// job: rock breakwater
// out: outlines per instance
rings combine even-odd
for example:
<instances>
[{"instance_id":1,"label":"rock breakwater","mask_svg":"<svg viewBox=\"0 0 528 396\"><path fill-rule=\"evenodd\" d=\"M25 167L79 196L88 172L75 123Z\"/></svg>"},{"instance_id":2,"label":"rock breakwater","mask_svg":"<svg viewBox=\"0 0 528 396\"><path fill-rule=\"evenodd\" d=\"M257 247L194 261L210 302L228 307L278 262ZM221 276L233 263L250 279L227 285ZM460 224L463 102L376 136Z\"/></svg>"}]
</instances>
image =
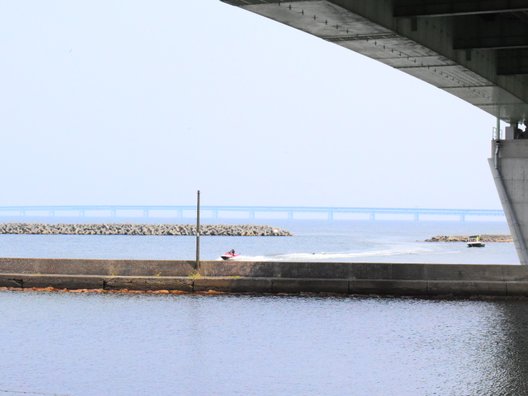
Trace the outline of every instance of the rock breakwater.
<instances>
[{"instance_id":1,"label":"rock breakwater","mask_svg":"<svg viewBox=\"0 0 528 396\"><path fill-rule=\"evenodd\" d=\"M59 235L154 235L177 236L189 236L196 235L196 225L158 224L50 224L28 223L4 223L0 225L0 234L36 234ZM200 235L205 236L289 236L293 235L289 231L274 227L263 225L200 225Z\"/></svg>"},{"instance_id":2,"label":"rock breakwater","mask_svg":"<svg viewBox=\"0 0 528 396\"><path fill-rule=\"evenodd\" d=\"M467 242L469 237L468 235L457 235L453 236L442 235L438 236L434 236L429 239L426 239L425 242ZM482 242L513 242L511 235L501 235L485 234L481 234L479 240Z\"/></svg>"}]
</instances>

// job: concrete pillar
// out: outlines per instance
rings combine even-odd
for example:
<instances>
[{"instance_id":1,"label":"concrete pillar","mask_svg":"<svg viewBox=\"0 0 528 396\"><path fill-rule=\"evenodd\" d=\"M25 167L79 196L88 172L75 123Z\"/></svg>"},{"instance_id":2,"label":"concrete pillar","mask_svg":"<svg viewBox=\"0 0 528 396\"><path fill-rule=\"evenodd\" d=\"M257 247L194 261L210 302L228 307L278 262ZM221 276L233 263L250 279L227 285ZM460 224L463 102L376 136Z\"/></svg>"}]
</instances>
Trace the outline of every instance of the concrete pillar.
<instances>
[{"instance_id":1,"label":"concrete pillar","mask_svg":"<svg viewBox=\"0 0 528 396\"><path fill-rule=\"evenodd\" d=\"M526 247L528 242L528 140L517 140L501 140L492 142L492 155L489 162L496 186L514 242L521 264L528 265L528 252Z\"/></svg>"}]
</instances>

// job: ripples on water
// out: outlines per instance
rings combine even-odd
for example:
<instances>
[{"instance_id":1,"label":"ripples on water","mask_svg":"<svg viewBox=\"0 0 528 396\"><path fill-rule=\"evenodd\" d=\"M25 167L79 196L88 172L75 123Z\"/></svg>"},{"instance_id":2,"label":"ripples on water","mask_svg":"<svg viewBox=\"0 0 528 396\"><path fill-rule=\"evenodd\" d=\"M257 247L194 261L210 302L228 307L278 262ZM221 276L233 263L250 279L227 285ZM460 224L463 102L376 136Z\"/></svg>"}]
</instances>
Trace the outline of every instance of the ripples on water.
<instances>
[{"instance_id":1,"label":"ripples on water","mask_svg":"<svg viewBox=\"0 0 528 396\"><path fill-rule=\"evenodd\" d=\"M523 301L460 301L407 299L231 296L113 295L19 292L1 292L0 297L2 356L0 363L0 390L35 392L39 394L98 395L344 395L528 395L528 358L527 351L528 305Z\"/></svg>"}]
</instances>

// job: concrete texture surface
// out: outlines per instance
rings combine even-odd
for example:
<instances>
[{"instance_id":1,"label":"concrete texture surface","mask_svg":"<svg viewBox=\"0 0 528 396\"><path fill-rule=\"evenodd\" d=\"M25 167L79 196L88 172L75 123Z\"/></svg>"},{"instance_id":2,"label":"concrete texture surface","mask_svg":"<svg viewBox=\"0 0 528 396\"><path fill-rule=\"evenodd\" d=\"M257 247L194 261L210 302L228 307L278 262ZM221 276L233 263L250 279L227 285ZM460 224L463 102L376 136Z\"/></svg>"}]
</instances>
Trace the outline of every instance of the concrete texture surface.
<instances>
[{"instance_id":1,"label":"concrete texture surface","mask_svg":"<svg viewBox=\"0 0 528 396\"><path fill-rule=\"evenodd\" d=\"M0 287L20 289L53 287L58 289L147 290L168 290L186 292L201 292L212 291L232 293L293 293L369 294L403 296L528 296L528 267L511 265L470 265L436 264L278 262L203 261L197 269L194 261L141 260L40 259L0 258Z\"/></svg>"}]
</instances>

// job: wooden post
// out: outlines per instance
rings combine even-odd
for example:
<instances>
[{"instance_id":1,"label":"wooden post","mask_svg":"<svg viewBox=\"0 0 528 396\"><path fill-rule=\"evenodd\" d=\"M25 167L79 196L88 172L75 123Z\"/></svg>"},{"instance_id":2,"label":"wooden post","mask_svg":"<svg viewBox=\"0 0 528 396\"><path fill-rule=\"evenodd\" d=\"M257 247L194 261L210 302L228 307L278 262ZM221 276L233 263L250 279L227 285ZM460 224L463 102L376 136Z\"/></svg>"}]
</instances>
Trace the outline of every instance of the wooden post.
<instances>
[{"instance_id":1,"label":"wooden post","mask_svg":"<svg viewBox=\"0 0 528 396\"><path fill-rule=\"evenodd\" d=\"M196 227L196 268L198 271L200 264L200 192L198 189L197 194L197 206Z\"/></svg>"}]
</instances>

